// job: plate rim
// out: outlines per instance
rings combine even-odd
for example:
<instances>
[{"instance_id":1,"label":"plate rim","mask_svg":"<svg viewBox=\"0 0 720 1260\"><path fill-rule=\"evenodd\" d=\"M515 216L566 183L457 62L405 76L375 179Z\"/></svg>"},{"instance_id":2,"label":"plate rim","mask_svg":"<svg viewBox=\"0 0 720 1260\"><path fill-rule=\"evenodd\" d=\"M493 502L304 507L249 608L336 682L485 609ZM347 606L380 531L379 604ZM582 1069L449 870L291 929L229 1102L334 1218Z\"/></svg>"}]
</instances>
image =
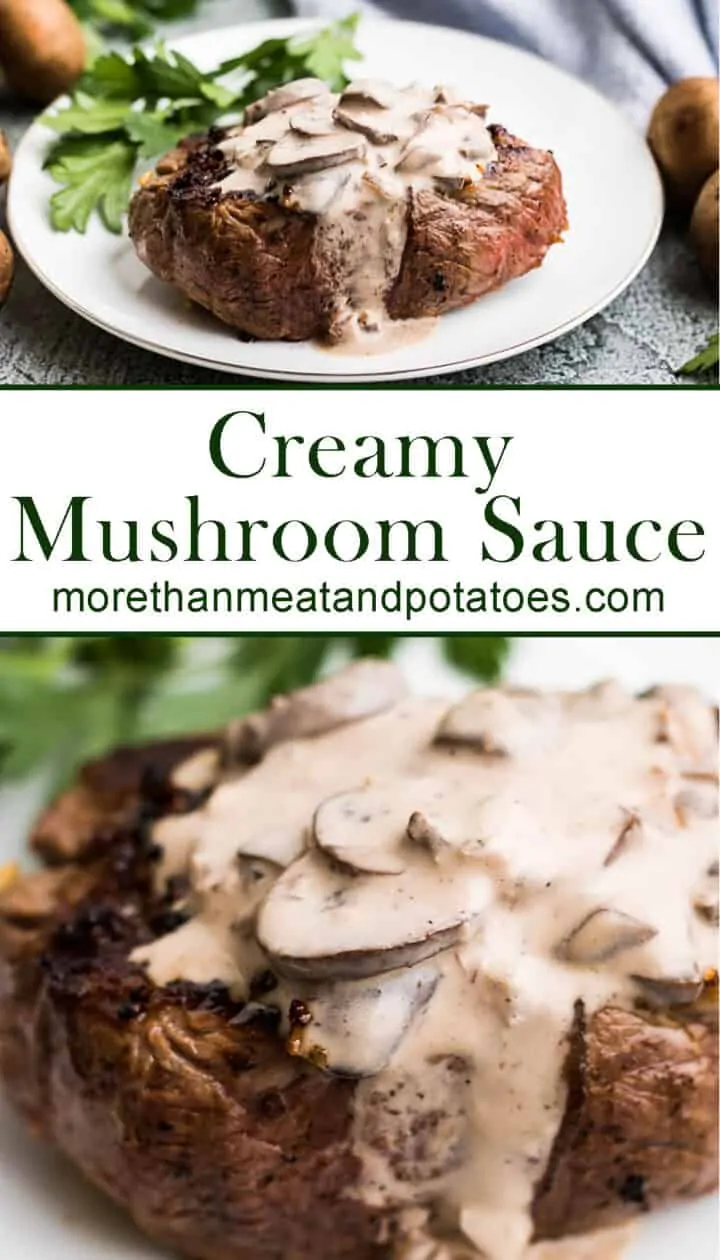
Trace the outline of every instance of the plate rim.
<instances>
[{"instance_id":1,"label":"plate rim","mask_svg":"<svg viewBox=\"0 0 720 1260\"><path fill-rule=\"evenodd\" d=\"M661 178L647 147L648 173L654 170L656 199L654 219L645 245L630 270L605 293L584 309L537 335L486 354L415 368L327 372L241 365L167 346L116 326L61 289L45 272L34 257L21 228L22 213L16 202L17 178L25 153L33 147L44 129L36 118L26 130L18 144L7 196L7 218L13 241L28 268L53 297L87 322L116 339L163 358L233 377L331 386L335 384L375 384L384 382L419 381L503 362L560 339L598 314L624 293L645 267L654 251L661 233L665 214L665 196ZM546 58L508 42L441 24L371 16L363 18L363 29L392 27L441 32L457 38L465 35L488 46L510 51L522 59L550 68L554 74L596 100L604 109L612 111L631 130L632 125L618 104L576 75ZM241 32L259 30L290 36L320 27L323 21L316 18L275 18L213 27L188 33L173 41L173 46L189 55L193 43L202 38L229 39ZM48 108L54 108L66 98L59 97ZM258 38L272 37L263 33Z\"/></svg>"}]
</instances>

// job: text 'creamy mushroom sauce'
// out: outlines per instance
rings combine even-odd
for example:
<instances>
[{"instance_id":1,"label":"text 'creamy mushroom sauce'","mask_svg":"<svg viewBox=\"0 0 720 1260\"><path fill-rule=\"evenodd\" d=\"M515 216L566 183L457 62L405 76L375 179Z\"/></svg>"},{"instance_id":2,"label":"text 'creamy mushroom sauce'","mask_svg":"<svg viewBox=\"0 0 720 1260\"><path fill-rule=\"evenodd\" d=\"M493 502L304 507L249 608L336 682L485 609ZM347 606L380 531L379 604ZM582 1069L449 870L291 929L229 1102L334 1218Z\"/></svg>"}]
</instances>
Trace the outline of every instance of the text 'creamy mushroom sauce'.
<instances>
[{"instance_id":1,"label":"text 'creamy mushroom sauce'","mask_svg":"<svg viewBox=\"0 0 720 1260\"><path fill-rule=\"evenodd\" d=\"M364 661L239 723L228 733L224 754L202 753L175 772L177 786L212 789L198 811L158 821L153 835L163 852L159 880L190 875L192 918L176 932L134 952L156 982L222 980L239 1000L248 996L253 979L271 968L279 985L266 1000L280 1009L288 1048L326 1070L358 1078L352 1131L363 1174L351 1191L373 1206L401 1211L401 1260L519 1260L531 1243L531 1201L559 1128L566 1100L563 1070L578 1001L591 1013L607 1004L672 1006L695 1000L716 957L717 887L717 729L713 710L690 689L661 688L640 699L609 683L575 695L486 688L457 704L409 698L392 664Z\"/></svg>"},{"instance_id":2,"label":"text 'creamy mushroom sauce'","mask_svg":"<svg viewBox=\"0 0 720 1260\"><path fill-rule=\"evenodd\" d=\"M401 342L403 329L390 329L384 299L400 271L407 230L408 195L428 189L456 195L478 183L497 152L485 123L485 107L462 102L448 89L398 88L384 81L360 80L350 84L342 94L333 94L320 79L301 79L274 91L247 109L244 126L230 130L219 146L234 168L218 186L221 192L245 192L295 211L319 216L315 243L321 268L329 275L338 298L330 334L332 340L355 344L360 348L386 348L392 331Z\"/></svg>"}]
</instances>

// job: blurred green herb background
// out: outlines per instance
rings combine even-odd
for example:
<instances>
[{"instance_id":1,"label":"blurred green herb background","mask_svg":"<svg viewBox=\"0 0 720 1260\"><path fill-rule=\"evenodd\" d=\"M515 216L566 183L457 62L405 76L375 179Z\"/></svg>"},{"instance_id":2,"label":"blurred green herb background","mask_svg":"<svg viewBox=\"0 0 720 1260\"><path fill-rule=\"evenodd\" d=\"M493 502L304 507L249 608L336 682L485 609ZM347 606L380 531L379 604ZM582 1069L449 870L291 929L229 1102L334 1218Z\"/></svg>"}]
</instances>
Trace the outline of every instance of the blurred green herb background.
<instances>
[{"instance_id":1,"label":"blurred green herb background","mask_svg":"<svg viewBox=\"0 0 720 1260\"><path fill-rule=\"evenodd\" d=\"M158 22L179 20L194 15L203 0L69 0L69 4L83 23L95 33L105 35L123 35L133 39L146 36L152 32Z\"/></svg>"},{"instance_id":2,"label":"blurred green herb background","mask_svg":"<svg viewBox=\"0 0 720 1260\"><path fill-rule=\"evenodd\" d=\"M193 638L166 636L0 637L0 784L42 771L48 776L48 791L59 789L83 761L99 756L115 745L219 728L242 713L265 705L273 695L309 683L333 665L360 656L393 657L404 643L401 635L367 634L359 636L288 636ZM434 641L445 660L471 679L489 682L499 677L507 655L509 641L498 636L445 637Z\"/></svg>"}]
</instances>

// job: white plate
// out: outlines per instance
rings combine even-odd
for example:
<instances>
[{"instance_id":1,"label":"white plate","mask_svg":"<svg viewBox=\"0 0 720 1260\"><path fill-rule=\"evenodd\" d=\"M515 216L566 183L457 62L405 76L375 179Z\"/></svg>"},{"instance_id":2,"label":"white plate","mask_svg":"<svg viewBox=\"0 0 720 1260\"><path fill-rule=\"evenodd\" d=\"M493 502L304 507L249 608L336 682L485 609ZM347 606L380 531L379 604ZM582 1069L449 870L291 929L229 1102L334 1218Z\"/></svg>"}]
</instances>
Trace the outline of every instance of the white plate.
<instances>
[{"instance_id":1,"label":"white plate","mask_svg":"<svg viewBox=\"0 0 720 1260\"><path fill-rule=\"evenodd\" d=\"M86 319L134 344L184 361L230 372L295 381L364 382L430 376L507 358L560 336L596 313L623 291L646 262L657 240L663 215L663 196L656 168L642 137L611 104L587 86L545 62L515 48L461 32L414 23L364 21L359 41L367 59L362 73L398 81L451 82L475 99L491 102L491 117L534 145L554 149L564 174L571 225L565 244L554 247L542 268L463 311L442 317L429 337L417 344L369 358L330 354L311 343L245 343L150 276L138 261L129 242L111 235L95 222L84 238L56 234L49 225L48 200L56 185L41 168L51 135L39 124L30 128L17 152L9 196L9 218L17 246L31 268L52 293ZM205 68L266 38L300 31L317 24L291 20L257 23L192 36L177 42L177 47Z\"/></svg>"}]
</instances>

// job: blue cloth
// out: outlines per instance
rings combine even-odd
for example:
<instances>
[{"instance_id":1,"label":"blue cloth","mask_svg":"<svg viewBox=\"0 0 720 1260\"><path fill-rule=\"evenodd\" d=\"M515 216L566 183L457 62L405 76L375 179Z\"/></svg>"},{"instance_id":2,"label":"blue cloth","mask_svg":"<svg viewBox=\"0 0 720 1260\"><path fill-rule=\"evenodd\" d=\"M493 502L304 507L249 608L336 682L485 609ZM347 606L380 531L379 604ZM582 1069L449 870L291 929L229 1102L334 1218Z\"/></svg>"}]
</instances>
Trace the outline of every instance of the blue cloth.
<instances>
[{"instance_id":1,"label":"blue cloth","mask_svg":"<svg viewBox=\"0 0 720 1260\"><path fill-rule=\"evenodd\" d=\"M669 82L691 75L715 75L717 71L718 39L718 0L294 0L298 13L305 16L342 16L359 8L374 16L382 15L457 27L509 42L537 53L578 75L618 102L643 127L655 102Z\"/></svg>"}]
</instances>

